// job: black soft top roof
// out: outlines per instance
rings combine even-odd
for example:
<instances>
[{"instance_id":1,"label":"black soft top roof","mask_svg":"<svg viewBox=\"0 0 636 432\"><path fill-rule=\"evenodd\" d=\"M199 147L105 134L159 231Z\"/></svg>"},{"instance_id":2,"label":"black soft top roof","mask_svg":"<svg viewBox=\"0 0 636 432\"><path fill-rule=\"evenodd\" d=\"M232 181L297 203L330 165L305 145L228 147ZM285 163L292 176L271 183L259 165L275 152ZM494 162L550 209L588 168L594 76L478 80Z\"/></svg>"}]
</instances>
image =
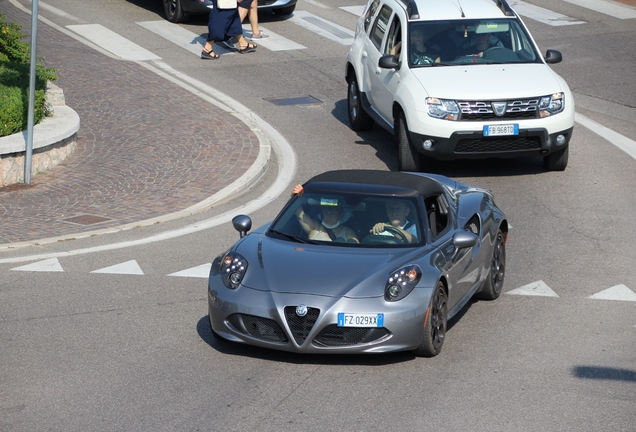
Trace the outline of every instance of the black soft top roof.
<instances>
[{"instance_id":1,"label":"black soft top roof","mask_svg":"<svg viewBox=\"0 0 636 432\"><path fill-rule=\"evenodd\" d=\"M322 173L308 180L305 184L305 188L328 191L344 191L374 193L380 195L412 196L418 194L426 196L437 195L443 193L443 188L436 180L414 173L374 170L337 170Z\"/></svg>"}]
</instances>

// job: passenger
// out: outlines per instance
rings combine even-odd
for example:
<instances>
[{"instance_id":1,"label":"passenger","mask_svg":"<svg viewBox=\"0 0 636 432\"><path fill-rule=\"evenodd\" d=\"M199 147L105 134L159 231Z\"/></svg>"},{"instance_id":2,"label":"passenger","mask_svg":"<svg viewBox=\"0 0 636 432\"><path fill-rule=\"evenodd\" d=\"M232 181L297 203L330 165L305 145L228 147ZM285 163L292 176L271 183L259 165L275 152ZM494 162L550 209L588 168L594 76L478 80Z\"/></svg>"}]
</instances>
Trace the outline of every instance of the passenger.
<instances>
[{"instance_id":1,"label":"passenger","mask_svg":"<svg viewBox=\"0 0 636 432\"><path fill-rule=\"evenodd\" d=\"M427 45L425 42L425 36L421 27L412 27L410 34L410 38L411 42L410 53L411 62L415 65L428 65L441 62L441 54L439 50L432 46ZM401 49L401 42L399 42L390 50L390 54L395 55L399 60Z\"/></svg>"},{"instance_id":2,"label":"passenger","mask_svg":"<svg viewBox=\"0 0 636 432\"><path fill-rule=\"evenodd\" d=\"M355 243L359 243L355 233L351 228L342 225L341 220L344 214L343 206L341 201L337 199L323 199L321 202L321 214L322 220L315 219L304 212L302 206L296 210L296 216L301 226L311 240L332 241ZM303 191L303 186L299 184L294 187L292 191L292 196L297 195L302 195Z\"/></svg>"},{"instance_id":3,"label":"passenger","mask_svg":"<svg viewBox=\"0 0 636 432\"><path fill-rule=\"evenodd\" d=\"M399 234L386 230L387 227L392 227L400 231L408 243L414 243L418 241L417 226L413 223L408 221L407 217L410 212L410 207L403 201L389 201L386 205L386 210L389 222L380 222L373 226L370 232L375 235L392 235L400 240L403 238Z\"/></svg>"}]
</instances>

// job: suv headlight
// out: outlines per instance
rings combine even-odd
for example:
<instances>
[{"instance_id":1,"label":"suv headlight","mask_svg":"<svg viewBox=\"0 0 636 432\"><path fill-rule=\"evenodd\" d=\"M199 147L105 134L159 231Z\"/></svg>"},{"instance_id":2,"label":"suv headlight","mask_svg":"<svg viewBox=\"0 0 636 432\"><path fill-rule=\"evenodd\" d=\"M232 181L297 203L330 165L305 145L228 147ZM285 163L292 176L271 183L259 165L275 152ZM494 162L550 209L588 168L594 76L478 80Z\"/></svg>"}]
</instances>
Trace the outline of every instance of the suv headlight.
<instances>
[{"instance_id":1,"label":"suv headlight","mask_svg":"<svg viewBox=\"0 0 636 432\"><path fill-rule=\"evenodd\" d=\"M452 100L442 99L431 97L426 97L426 103L428 115L434 118L449 120L454 121L458 120L460 111L456 101Z\"/></svg>"},{"instance_id":2,"label":"suv headlight","mask_svg":"<svg viewBox=\"0 0 636 432\"><path fill-rule=\"evenodd\" d=\"M565 95L561 92L542 97L539 104L540 114L541 118L547 117L560 112L563 111L565 102L564 101Z\"/></svg>"},{"instance_id":3,"label":"suv headlight","mask_svg":"<svg viewBox=\"0 0 636 432\"><path fill-rule=\"evenodd\" d=\"M415 287L421 278L422 274L421 269L416 265L411 265L399 269L391 273L388 278L385 287L385 301L397 301L402 299L408 295Z\"/></svg>"},{"instance_id":4,"label":"suv headlight","mask_svg":"<svg viewBox=\"0 0 636 432\"><path fill-rule=\"evenodd\" d=\"M240 284L247 270L248 264L245 258L241 255L235 252L228 252L222 259L220 265L220 273L222 281L227 288L236 289Z\"/></svg>"}]
</instances>

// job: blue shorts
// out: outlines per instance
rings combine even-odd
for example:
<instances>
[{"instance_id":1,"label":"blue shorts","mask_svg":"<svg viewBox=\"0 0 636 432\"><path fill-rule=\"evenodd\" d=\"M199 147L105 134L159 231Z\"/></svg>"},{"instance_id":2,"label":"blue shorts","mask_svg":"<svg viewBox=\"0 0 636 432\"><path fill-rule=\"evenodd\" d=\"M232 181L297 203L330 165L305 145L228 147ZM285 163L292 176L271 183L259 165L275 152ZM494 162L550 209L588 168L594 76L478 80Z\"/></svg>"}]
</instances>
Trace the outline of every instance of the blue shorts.
<instances>
[{"instance_id":1,"label":"blue shorts","mask_svg":"<svg viewBox=\"0 0 636 432\"><path fill-rule=\"evenodd\" d=\"M246 9L250 9L251 5L252 4L254 0L238 0L238 7L240 7Z\"/></svg>"}]
</instances>

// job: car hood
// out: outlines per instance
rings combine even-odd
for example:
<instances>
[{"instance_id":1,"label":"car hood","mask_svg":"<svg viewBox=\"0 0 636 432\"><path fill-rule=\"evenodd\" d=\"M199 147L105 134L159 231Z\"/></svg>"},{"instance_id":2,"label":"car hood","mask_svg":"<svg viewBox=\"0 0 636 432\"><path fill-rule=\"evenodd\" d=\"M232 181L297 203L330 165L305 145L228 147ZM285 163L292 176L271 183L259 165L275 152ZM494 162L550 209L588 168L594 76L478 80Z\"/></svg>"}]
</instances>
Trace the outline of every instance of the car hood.
<instances>
[{"instance_id":1,"label":"car hood","mask_svg":"<svg viewBox=\"0 0 636 432\"><path fill-rule=\"evenodd\" d=\"M429 96L448 99L475 100L483 99L487 100L500 99L504 100L523 97L534 97L564 91L561 86L556 74L545 64L507 64L501 65L436 66L412 69L414 75Z\"/></svg>"},{"instance_id":2,"label":"car hood","mask_svg":"<svg viewBox=\"0 0 636 432\"><path fill-rule=\"evenodd\" d=\"M268 237L264 235L257 236L251 235L246 238L236 250L248 260L248 269L241 285L254 289L284 293L297 293L341 297L379 297L384 295L384 290L389 272L398 269L402 263L409 262L416 250L412 248L400 249L355 248L343 246L302 244Z\"/></svg>"}]
</instances>

